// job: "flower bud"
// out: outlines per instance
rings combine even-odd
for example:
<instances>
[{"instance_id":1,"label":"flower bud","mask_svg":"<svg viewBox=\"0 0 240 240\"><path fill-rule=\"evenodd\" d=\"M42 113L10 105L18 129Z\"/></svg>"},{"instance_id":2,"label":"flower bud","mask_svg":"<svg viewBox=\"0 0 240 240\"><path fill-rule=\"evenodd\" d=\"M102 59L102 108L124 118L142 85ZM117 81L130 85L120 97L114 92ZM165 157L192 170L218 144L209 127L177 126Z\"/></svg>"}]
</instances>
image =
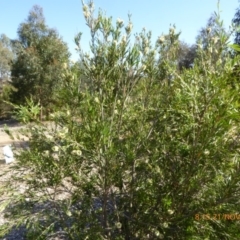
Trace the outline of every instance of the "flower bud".
<instances>
[{"instance_id":1,"label":"flower bud","mask_svg":"<svg viewBox=\"0 0 240 240\"><path fill-rule=\"evenodd\" d=\"M208 34L211 33L211 28L210 27L206 29L206 30Z\"/></svg>"},{"instance_id":2,"label":"flower bud","mask_svg":"<svg viewBox=\"0 0 240 240\"><path fill-rule=\"evenodd\" d=\"M209 150L206 149L204 152L204 156L205 154L206 156L210 154Z\"/></svg>"},{"instance_id":3,"label":"flower bud","mask_svg":"<svg viewBox=\"0 0 240 240\"><path fill-rule=\"evenodd\" d=\"M163 44L165 40L165 38L166 37L162 36L158 38L158 42L161 44Z\"/></svg>"},{"instance_id":4,"label":"flower bud","mask_svg":"<svg viewBox=\"0 0 240 240\"><path fill-rule=\"evenodd\" d=\"M84 4L83 9L84 13L86 11L88 11L88 6L85 4Z\"/></svg>"},{"instance_id":5,"label":"flower bud","mask_svg":"<svg viewBox=\"0 0 240 240\"><path fill-rule=\"evenodd\" d=\"M121 19L119 17L117 20L117 24L121 25L122 24L125 22Z\"/></svg>"},{"instance_id":6,"label":"flower bud","mask_svg":"<svg viewBox=\"0 0 240 240\"><path fill-rule=\"evenodd\" d=\"M169 30L170 34L174 34L175 33L175 29L171 27Z\"/></svg>"},{"instance_id":7,"label":"flower bud","mask_svg":"<svg viewBox=\"0 0 240 240\"><path fill-rule=\"evenodd\" d=\"M67 69L67 63L63 63L63 68L66 69Z\"/></svg>"},{"instance_id":8,"label":"flower bud","mask_svg":"<svg viewBox=\"0 0 240 240\"><path fill-rule=\"evenodd\" d=\"M147 54L149 51L149 47L146 47L144 50L144 54Z\"/></svg>"},{"instance_id":9,"label":"flower bud","mask_svg":"<svg viewBox=\"0 0 240 240\"><path fill-rule=\"evenodd\" d=\"M213 37L212 40L215 45L218 41L220 39L217 37Z\"/></svg>"},{"instance_id":10,"label":"flower bud","mask_svg":"<svg viewBox=\"0 0 240 240\"><path fill-rule=\"evenodd\" d=\"M98 97L95 97L94 100L96 103L99 103L99 101Z\"/></svg>"},{"instance_id":11,"label":"flower bud","mask_svg":"<svg viewBox=\"0 0 240 240\"><path fill-rule=\"evenodd\" d=\"M59 147L57 146L55 146L51 149L55 152L59 151Z\"/></svg>"},{"instance_id":12,"label":"flower bud","mask_svg":"<svg viewBox=\"0 0 240 240\"><path fill-rule=\"evenodd\" d=\"M43 152L43 155L47 157L48 155L49 157L49 151L47 150Z\"/></svg>"},{"instance_id":13,"label":"flower bud","mask_svg":"<svg viewBox=\"0 0 240 240\"><path fill-rule=\"evenodd\" d=\"M88 11L84 11L84 16L85 18L89 18L90 17L90 13Z\"/></svg>"},{"instance_id":14,"label":"flower bud","mask_svg":"<svg viewBox=\"0 0 240 240\"><path fill-rule=\"evenodd\" d=\"M141 69L142 69L143 72L146 68L146 65L142 65Z\"/></svg>"},{"instance_id":15,"label":"flower bud","mask_svg":"<svg viewBox=\"0 0 240 240\"><path fill-rule=\"evenodd\" d=\"M73 150L72 153L74 155L81 156L82 155L82 151L80 150Z\"/></svg>"},{"instance_id":16,"label":"flower bud","mask_svg":"<svg viewBox=\"0 0 240 240\"><path fill-rule=\"evenodd\" d=\"M130 33L133 27L133 26L130 22L127 27L125 29L128 34Z\"/></svg>"},{"instance_id":17,"label":"flower bud","mask_svg":"<svg viewBox=\"0 0 240 240\"><path fill-rule=\"evenodd\" d=\"M125 34L122 38L122 43L126 43L126 37Z\"/></svg>"},{"instance_id":18,"label":"flower bud","mask_svg":"<svg viewBox=\"0 0 240 240\"><path fill-rule=\"evenodd\" d=\"M202 43L201 45L200 43L198 44L197 45L199 49L203 49Z\"/></svg>"},{"instance_id":19,"label":"flower bud","mask_svg":"<svg viewBox=\"0 0 240 240\"><path fill-rule=\"evenodd\" d=\"M53 136L48 134L46 134L45 137L49 140L53 140Z\"/></svg>"},{"instance_id":20,"label":"flower bud","mask_svg":"<svg viewBox=\"0 0 240 240\"><path fill-rule=\"evenodd\" d=\"M173 214L174 212L174 211L170 209L167 211L171 216Z\"/></svg>"},{"instance_id":21,"label":"flower bud","mask_svg":"<svg viewBox=\"0 0 240 240\"><path fill-rule=\"evenodd\" d=\"M123 225L119 222L118 223L117 221L116 226L119 230L122 226Z\"/></svg>"}]
</instances>

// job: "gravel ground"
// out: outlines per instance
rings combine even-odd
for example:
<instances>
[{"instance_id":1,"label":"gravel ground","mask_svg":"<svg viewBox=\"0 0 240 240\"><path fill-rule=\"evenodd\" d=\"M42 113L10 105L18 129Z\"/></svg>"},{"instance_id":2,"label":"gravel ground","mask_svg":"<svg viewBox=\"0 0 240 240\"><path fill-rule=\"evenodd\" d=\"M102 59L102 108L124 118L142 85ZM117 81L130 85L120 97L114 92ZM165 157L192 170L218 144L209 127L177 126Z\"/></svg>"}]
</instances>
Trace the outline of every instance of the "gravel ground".
<instances>
[{"instance_id":1,"label":"gravel ground","mask_svg":"<svg viewBox=\"0 0 240 240\"><path fill-rule=\"evenodd\" d=\"M21 129L26 127L14 121L1 121L0 124L0 184L2 184L2 182L6 181L11 178L12 174L16 174L12 172L10 172L1 176L1 174L8 170L13 163L9 164L6 164L5 161L3 154L3 148L5 145L12 144L12 146L17 148L21 147L22 143L27 140L21 137L20 140L16 141L12 140L4 131L4 125L6 124L13 134L14 135ZM0 240L25 240L26 230L24 227L19 227L17 228L12 230L8 235L3 238L0 238ZM67 239L64 235L64 234L60 232L53 236L48 238L48 240L63 240ZM0 211L0 226L2 225L7 221L4 217L4 213ZM19 186L19 190L26 188L23 186ZM0 196L0 202L3 200L3 196Z\"/></svg>"},{"instance_id":2,"label":"gravel ground","mask_svg":"<svg viewBox=\"0 0 240 240\"><path fill-rule=\"evenodd\" d=\"M18 142L12 140L4 131L4 126L7 125L10 130L14 132L16 132L22 128L20 124L15 121L11 120L12 121L1 121L0 124L0 174L4 173L5 171L9 170L10 165L5 163L5 160L3 154L3 147L6 145L11 144L16 146L20 146ZM25 230L23 227L19 227L21 228L13 229L8 235L1 239L4 240L24 240ZM7 173L2 176L0 176L0 183L4 182L11 178L11 173ZM5 222L4 213L0 212L0 225L4 224ZM0 197L0 200L2 200L2 197Z\"/></svg>"},{"instance_id":3,"label":"gravel ground","mask_svg":"<svg viewBox=\"0 0 240 240\"><path fill-rule=\"evenodd\" d=\"M20 124L15 121L11 120L12 121L1 121L0 124L0 163L4 163L3 148L6 145L10 144L14 145L18 147L19 146L21 141L15 141L10 138L4 131L4 126L6 125L9 129L9 130L13 132L13 135L19 131L20 129L24 128L24 126ZM22 138L22 140L27 140L23 138Z\"/></svg>"}]
</instances>

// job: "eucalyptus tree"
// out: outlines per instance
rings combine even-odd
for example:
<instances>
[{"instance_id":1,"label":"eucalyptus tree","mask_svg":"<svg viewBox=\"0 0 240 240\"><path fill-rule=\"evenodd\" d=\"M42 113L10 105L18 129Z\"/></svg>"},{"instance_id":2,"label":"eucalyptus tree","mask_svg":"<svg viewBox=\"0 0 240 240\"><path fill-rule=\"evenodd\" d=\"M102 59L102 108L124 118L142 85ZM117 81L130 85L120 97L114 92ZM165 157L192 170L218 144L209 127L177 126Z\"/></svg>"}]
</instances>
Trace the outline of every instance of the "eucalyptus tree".
<instances>
[{"instance_id":1,"label":"eucalyptus tree","mask_svg":"<svg viewBox=\"0 0 240 240\"><path fill-rule=\"evenodd\" d=\"M5 34L1 34L0 39L0 77L2 80L9 79L10 75L10 65L13 58L13 53L11 47L11 41Z\"/></svg>"},{"instance_id":2,"label":"eucalyptus tree","mask_svg":"<svg viewBox=\"0 0 240 240\"><path fill-rule=\"evenodd\" d=\"M33 100L46 108L52 103L54 94L63 78L62 76L64 67L68 64L70 54L69 54L67 46L60 37L57 31L48 27L46 24L42 8L35 5L29 13L27 20L20 24L18 31L18 39L15 40L16 52L16 59L13 60L11 71L13 86L17 89L17 93L12 93L12 99L13 103L25 103L27 97L28 99L31 95Z\"/></svg>"},{"instance_id":3,"label":"eucalyptus tree","mask_svg":"<svg viewBox=\"0 0 240 240\"><path fill-rule=\"evenodd\" d=\"M236 11L236 12L232 20L232 21L235 26L235 34L234 43L240 45L240 29L239 31L240 27L240 6Z\"/></svg>"}]
</instances>

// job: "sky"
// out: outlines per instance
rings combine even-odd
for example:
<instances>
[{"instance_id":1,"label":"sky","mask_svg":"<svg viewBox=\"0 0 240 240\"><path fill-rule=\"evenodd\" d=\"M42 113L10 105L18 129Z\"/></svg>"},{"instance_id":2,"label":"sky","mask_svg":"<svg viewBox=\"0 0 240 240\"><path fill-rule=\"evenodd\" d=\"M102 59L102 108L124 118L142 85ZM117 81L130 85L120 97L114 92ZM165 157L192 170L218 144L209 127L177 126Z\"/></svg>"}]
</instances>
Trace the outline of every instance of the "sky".
<instances>
[{"instance_id":1,"label":"sky","mask_svg":"<svg viewBox=\"0 0 240 240\"><path fill-rule=\"evenodd\" d=\"M103 10L108 17L112 16L114 22L118 18L122 19L127 22L129 12L132 16L133 28L133 33L139 33L143 27L152 31L152 37L155 41L159 35L167 34L170 24L175 24L177 31L181 31L180 39L190 44L195 43L195 39L200 29L205 26L212 13L218 10L217 5L217 0L94 0L94 4L96 9L96 14L99 9ZM4 33L11 39L17 38L17 30L20 24L26 20L29 12L34 5L38 5L42 7L46 22L49 27L57 29L64 42L66 42L72 55L71 59L75 61L79 58L75 48L74 37L78 32L83 32L81 45L84 50L89 51L90 32L85 22L82 11L82 5L81 0L0 0L0 34ZM226 28L229 27L238 7L240 7L240 2L237 0L220 0L220 14Z\"/></svg>"}]
</instances>

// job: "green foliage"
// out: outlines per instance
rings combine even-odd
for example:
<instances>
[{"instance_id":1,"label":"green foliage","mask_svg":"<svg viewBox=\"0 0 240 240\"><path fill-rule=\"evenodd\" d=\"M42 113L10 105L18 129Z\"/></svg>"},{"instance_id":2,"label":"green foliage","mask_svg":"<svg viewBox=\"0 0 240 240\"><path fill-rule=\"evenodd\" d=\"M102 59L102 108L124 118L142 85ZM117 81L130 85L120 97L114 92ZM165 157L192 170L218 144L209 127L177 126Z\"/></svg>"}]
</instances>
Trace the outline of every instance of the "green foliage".
<instances>
[{"instance_id":1,"label":"green foliage","mask_svg":"<svg viewBox=\"0 0 240 240\"><path fill-rule=\"evenodd\" d=\"M11 104L14 108L13 113L14 111L14 117L19 121L26 124L33 121L38 121L41 110L40 104L34 104L33 100L31 97L30 99L26 99L26 105L19 105Z\"/></svg>"},{"instance_id":2,"label":"green foliage","mask_svg":"<svg viewBox=\"0 0 240 240\"><path fill-rule=\"evenodd\" d=\"M178 57L178 62L179 68L180 70L187 69L191 68L192 67L194 63L194 59L196 58L196 52L197 46L195 45L189 45L184 42L180 42Z\"/></svg>"},{"instance_id":3,"label":"green foliage","mask_svg":"<svg viewBox=\"0 0 240 240\"><path fill-rule=\"evenodd\" d=\"M14 89L10 84L9 79L10 81L10 70L11 62L13 58L13 53L10 39L5 35L1 33L0 40L0 118L5 118L9 117L11 109L9 105L5 103L5 101L9 101L9 98Z\"/></svg>"},{"instance_id":4,"label":"green foliage","mask_svg":"<svg viewBox=\"0 0 240 240\"><path fill-rule=\"evenodd\" d=\"M193 68L179 72L177 58L179 47L179 35L172 27L164 37L160 36L155 46L151 46L151 33L144 30L137 35L134 44L130 43L132 27L131 17L126 25L119 18L114 26L111 18L106 17L101 11L94 18L94 7L91 1L88 5L83 4L83 12L92 37L91 45L91 55L84 53L81 48L80 35L76 40L79 50L82 65L79 70L66 68L64 74L65 80L61 84L61 90L56 98L65 103L61 110L51 114L51 124L47 125L39 122L28 129L29 149L21 151L17 158L16 169L25 170L25 174L15 178L16 182L27 184L27 190L19 195L19 199L14 198L9 212L14 216L5 227L10 228L12 221L27 225L29 231L29 239L46 239L49 234L60 229L71 239L235 239L239 239L239 221L223 220L224 214L234 214L239 212L239 179L239 103L238 84L233 88L229 83L234 66L239 61L237 57L233 59L227 53L227 40L221 41L214 57L211 52L211 44L204 48L198 47L198 53ZM219 214L221 219L213 219L214 214ZM204 214L211 216L206 220L202 219ZM81 89L83 82L88 84Z\"/></svg>"},{"instance_id":5,"label":"green foliage","mask_svg":"<svg viewBox=\"0 0 240 240\"><path fill-rule=\"evenodd\" d=\"M240 23L240 8L239 8L235 10L237 11L236 12L233 19L232 18L232 22L234 26L235 34L234 43L239 45L240 43L240 33L239 29Z\"/></svg>"},{"instance_id":6,"label":"green foliage","mask_svg":"<svg viewBox=\"0 0 240 240\"><path fill-rule=\"evenodd\" d=\"M16 91L16 90L11 84L6 82L2 82L2 84L0 90L0 118L8 118L10 117L12 112L12 107L10 103L9 105L10 98L10 94L11 96L12 92Z\"/></svg>"},{"instance_id":7,"label":"green foliage","mask_svg":"<svg viewBox=\"0 0 240 240\"><path fill-rule=\"evenodd\" d=\"M198 36L196 37L198 47L202 48L204 49L206 54L205 53L206 58L205 61L207 61L211 58L211 64L215 65L217 61L223 61L224 63L226 56L230 55L229 54L229 48L223 48L223 46L225 46L230 43L230 39L233 33L233 30L231 26L227 30L224 26L223 20L220 18L220 14L219 1L218 4L218 11L213 13L209 19L207 23L206 27L201 29Z\"/></svg>"},{"instance_id":8,"label":"green foliage","mask_svg":"<svg viewBox=\"0 0 240 240\"><path fill-rule=\"evenodd\" d=\"M11 98L13 103L22 104L26 103L25 99L32 96L35 103L39 102L46 110L54 100L54 94L57 90L63 78L62 75L64 67L68 62L69 53L66 44L61 39L56 31L56 30L51 29L46 25L42 9L35 5L30 12L27 21L21 24L20 25L18 31L19 40L15 44L17 51L17 55L12 64L11 73L13 86L19 91L15 94L12 94Z\"/></svg>"},{"instance_id":9,"label":"green foliage","mask_svg":"<svg viewBox=\"0 0 240 240\"><path fill-rule=\"evenodd\" d=\"M10 64L13 58L13 53L11 47L11 42L9 38L6 35L2 34L0 36L0 81L7 80L9 79L10 71Z\"/></svg>"},{"instance_id":10,"label":"green foliage","mask_svg":"<svg viewBox=\"0 0 240 240\"><path fill-rule=\"evenodd\" d=\"M240 46L237 44L232 44L230 45L229 45L232 49L238 52L240 52Z\"/></svg>"}]
</instances>

